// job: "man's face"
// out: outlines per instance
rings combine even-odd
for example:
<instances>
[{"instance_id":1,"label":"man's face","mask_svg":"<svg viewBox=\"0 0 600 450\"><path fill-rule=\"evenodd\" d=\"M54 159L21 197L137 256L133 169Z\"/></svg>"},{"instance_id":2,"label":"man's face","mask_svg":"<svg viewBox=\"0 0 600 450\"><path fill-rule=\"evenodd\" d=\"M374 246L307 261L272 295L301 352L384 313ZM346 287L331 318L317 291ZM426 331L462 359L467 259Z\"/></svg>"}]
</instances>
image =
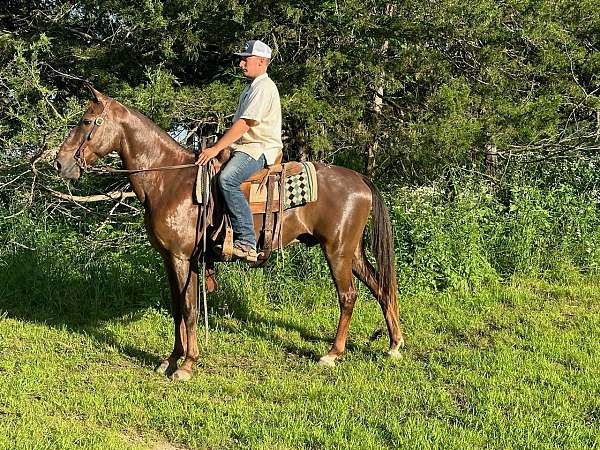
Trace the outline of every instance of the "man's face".
<instances>
[{"instance_id":1,"label":"man's face","mask_svg":"<svg viewBox=\"0 0 600 450\"><path fill-rule=\"evenodd\" d=\"M245 76L251 78L255 78L263 73L265 69L265 58L253 55L251 56L242 57L240 61L239 66L243 71Z\"/></svg>"}]
</instances>

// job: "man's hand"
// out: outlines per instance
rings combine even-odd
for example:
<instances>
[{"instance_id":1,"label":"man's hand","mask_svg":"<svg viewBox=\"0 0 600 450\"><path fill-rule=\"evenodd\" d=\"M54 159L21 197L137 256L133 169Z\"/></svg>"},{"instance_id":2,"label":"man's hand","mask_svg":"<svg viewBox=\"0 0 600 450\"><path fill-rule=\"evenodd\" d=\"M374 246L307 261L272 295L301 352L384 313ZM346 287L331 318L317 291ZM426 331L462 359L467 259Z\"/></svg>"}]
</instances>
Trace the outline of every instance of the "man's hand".
<instances>
[{"instance_id":1,"label":"man's hand","mask_svg":"<svg viewBox=\"0 0 600 450\"><path fill-rule=\"evenodd\" d=\"M198 160L194 163L197 165L204 165L211 159L215 157L222 151L217 148L213 147L210 147L205 149L199 154Z\"/></svg>"},{"instance_id":2,"label":"man's hand","mask_svg":"<svg viewBox=\"0 0 600 450\"><path fill-rule=\"evenodd\" d=\"M198 165L205 165L210 159L215 157L223 150L239 139L245 133L250 129L249 123L255 122L248 119L241 118L234 122L234 123L218 141L211 147L207 148L201 152L195 164Z\"/></svg>"}]
</instances>

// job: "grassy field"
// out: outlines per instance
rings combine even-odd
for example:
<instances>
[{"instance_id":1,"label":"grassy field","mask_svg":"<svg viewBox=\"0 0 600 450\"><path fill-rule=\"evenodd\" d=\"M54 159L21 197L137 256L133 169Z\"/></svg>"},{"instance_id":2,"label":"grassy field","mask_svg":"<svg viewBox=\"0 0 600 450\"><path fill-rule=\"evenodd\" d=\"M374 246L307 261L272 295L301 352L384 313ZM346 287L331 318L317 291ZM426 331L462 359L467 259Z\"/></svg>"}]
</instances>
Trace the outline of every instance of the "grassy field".
<instances>
[{"instance_id":1,"label":"grassy field","mask_svg":"<svg viewBox=\"0 0 600 450\"><path fill-rule=\"evenodd\" d=\"M386 359L387 337L370 338L384 324L377 304L362 287L350 330L349 349L346 357L331 370L315 363L328 349L337 322L338 312L334 291L324 266L285 268L285 277L280 276L281 265L247 272L240 263L220 268L220 291L211 298L211 337L209 347L204 349L193 381L175 384L152 372L156 362L170 352L173 332L168 310L167 288L157 257L146 249L71 256L65 251L16 249L3 259L0 289L0 448L92 448L96 449L245 448L587 448L600 447L600 286L597 279L575 275L553 282L519 278L475 292L426 292L401 295L401 319L407 342L399 360Z\"/></svg>"}]
</instances>

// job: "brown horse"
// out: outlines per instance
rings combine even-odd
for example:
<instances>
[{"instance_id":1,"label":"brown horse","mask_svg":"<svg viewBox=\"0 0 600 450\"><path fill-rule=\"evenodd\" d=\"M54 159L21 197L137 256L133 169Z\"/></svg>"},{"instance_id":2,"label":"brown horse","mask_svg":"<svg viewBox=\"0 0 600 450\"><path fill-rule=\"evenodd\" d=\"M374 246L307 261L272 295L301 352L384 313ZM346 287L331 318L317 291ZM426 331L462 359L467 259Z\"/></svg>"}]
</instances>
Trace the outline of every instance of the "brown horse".
<instances>
[{"instance_id":1,"label":"brown horse","mask_svg":"<svg viewBox=\"0 0 600 450\"><path fill-rule=\"evenodd\" d=\"M393 244L389 215L375 186L361 174L345 168L317 163L318 201L285 211L281 241L284 246L295 240L311 245L320 244L328 262L339 299L340 315L336 336L330 351L320 359L319 364L332 366L345 349L349 324L357 295L352 273L366 284L381 306L386 322L390 340L389 356L397 357L403 338L398 322L398 316ZM200 208L192 199L197 169L193 166L176 170L161 170L129 173L132 188L145 209L145 224L151 244L162 254L170 286L172 299L172 313L175 325L175 340L172 354L158 365L157 371L178 380L190 379L199 354L197 340L197 308L196 295L198 282L197 259L201 248L198 244L198 228ZM78 180L83 169L114 150L119 154L125 169L136 170L194 163L194 157L146 117L91 88L94 97L78 125L74 127L61 145L54 164L61 177ZM363 235L371 210L374 216L373 249L378 267L378 273L365 257ZM178 362L183 356L185 361L177 368Z\"/></svg>"}]
</instances>

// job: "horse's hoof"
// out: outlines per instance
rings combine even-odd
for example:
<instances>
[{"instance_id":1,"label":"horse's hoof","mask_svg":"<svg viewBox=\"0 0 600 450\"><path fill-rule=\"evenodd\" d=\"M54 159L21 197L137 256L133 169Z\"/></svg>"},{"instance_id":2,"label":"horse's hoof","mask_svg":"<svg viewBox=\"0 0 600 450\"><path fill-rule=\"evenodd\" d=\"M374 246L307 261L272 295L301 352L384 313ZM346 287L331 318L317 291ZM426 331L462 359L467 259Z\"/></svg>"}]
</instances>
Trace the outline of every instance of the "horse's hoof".
<instances>
[{"instance_id":1,"label":"horse's hoof","mask_svg":"<svg viewBox=\"0 0 600 450\"><path fill-rule=\"evenodd\" d=\"M161 375L165 375L168 376L174 372L177 369L176 364L171 364L171 362L167 359L165 360L164 360L155 368L155 372Z\"/></svg>"},{"instance_id":2,"label":"horse's hoof","mask_svg":"<svg viewBox=\"0 0 600 450\"><path fill-rule=\"evenodd\" d=\"M397 359L401 358L401 353L396 349L392 349L387 352L387 354L388 356L393 359Z\"/></svg>"},{"instance_id":3,"label":"horse's hoof","mask_svg":"<svg viewBox=\"0 0 600 450\"><path fill-rule=\"evenodd\" d=\"M405 344L405 341L403 336L401 335L399 340L398 347L399 348L404 348Z\"/></svg>"},{"instance_id":4,"label":"horse's hoof","mask_svg":"<svg viewBox=\"0 0 600 450\"><path fill-rule=\"evenodd\" d=\"M155 372L159 374L164 375L167 371L170 364L168 360L164 360L158 364L155 368Z\"/></svg>"},{"instance_id":5,"label":"horse's hoof","mask_svg":"<svg viewBox=\"0 0 600 450\"><path fill-rule=\"evenodd\" d=\"M326 355L320 358L318 363L320 366L329 367L335 367L335 362L336 356L330 355Z\"/></svg>"},{"instance_id":6,"label":"horse's hoof","mask_svg":"<svg viewBox=\"0 0 600 450\"><path fill-rule=\"evenodd\" d=\"M192 377L192 372L188 370L180 368L173 373L171 377L170 377L173 382L182 381L187 381L191 379Z\"/></svg>"}]
</instances>

